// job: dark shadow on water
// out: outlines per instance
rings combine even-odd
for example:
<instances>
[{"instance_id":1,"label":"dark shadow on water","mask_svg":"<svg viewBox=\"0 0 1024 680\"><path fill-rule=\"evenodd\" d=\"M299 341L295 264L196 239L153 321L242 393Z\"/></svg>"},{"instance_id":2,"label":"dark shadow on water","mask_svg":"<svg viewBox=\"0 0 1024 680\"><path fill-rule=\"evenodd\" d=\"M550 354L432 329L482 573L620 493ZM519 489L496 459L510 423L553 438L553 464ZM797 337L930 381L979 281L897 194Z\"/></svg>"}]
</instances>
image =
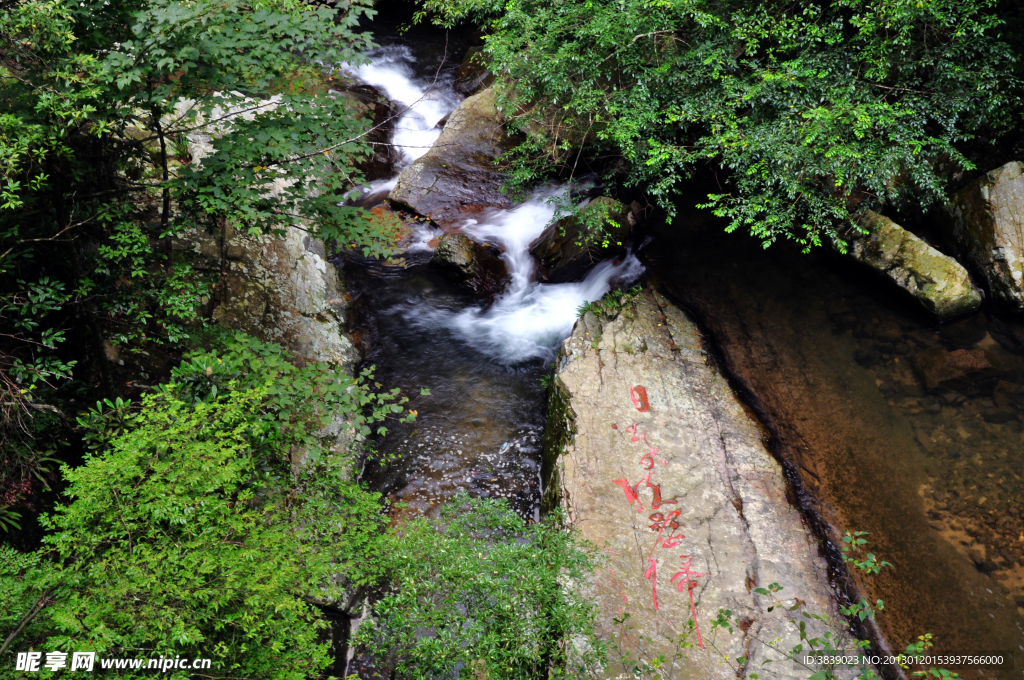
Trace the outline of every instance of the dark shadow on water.
<instances>
[{"instance_id":1,"label":"dark shadow on water","mask_svg":"<svg viewBox=\"0 0 1024 680\"><path fill-rule=\"evenodd\" d=\"M376 365L376 380L388 388L398 387L413 399L408 406L420 413L415 423L394 425L378 445L377 457L369 462L364 476L371 486L385 492L393 501L406 502L411 513L428 513L461 488L480 497L504 497L523 517L534 518L539 507L539 464L545 400L540 378L546 372L543 360L508 367L478 352L444 326L421 322L420 316L441 311L456 312L479 303L470 292L446 280L427 266L414 266L407 270L391 270L352 261L346 264L346 282L353 294L358 315L353 324L362 331L367 353L365 365ZM430 390L429 396L419 396L422 387Z\"/></svg>"}]
</instances>

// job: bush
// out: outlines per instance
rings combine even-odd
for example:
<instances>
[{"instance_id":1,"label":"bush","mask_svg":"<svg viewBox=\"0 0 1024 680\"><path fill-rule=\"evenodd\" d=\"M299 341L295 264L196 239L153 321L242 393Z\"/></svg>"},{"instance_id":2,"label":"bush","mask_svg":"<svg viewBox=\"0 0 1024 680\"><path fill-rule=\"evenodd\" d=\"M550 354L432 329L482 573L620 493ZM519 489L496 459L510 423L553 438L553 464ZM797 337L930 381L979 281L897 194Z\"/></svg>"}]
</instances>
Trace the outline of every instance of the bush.
<instances>
[{"instance_id":1,"label":"bush","mask_svg":"<svg viewBox=\"0 0 1024 680\"><path fill-rule=\"evenodd\" d=\"M119 411L123 425L77 469L64 468L69 502L42 521L51 532L38 555L20 555L7 550L0 557L0 591L15 605L3 621L5 637L27 620L16 646L75 651L95 651L111 657L210 657L218 674L242 677L306 678L318 675L331 661L320 633L326 625L316 607L346 601L352 587L377 582L374 560L384 521L379 496L351 481L352 456L338 451L326 456L328 442L317 434L329 416L347 415L359 430L397 407L391 395L373 395L364 383L317 363L296 369L279 347L236 335L224 351L195 353L174 372L177 380L146 396L138 410L126 417ZM83 420L87 428L102 418L102 409ZM292 461L299 450L306 451L301 468ZM34 606L41 598L50 604L39 613ZM368 403L380 408L362 413Z\"/></svg>"},{"instance_id":2,"label":"bush","mask_svg":"<svg viewBox=\"0 0 1024 680\"><path fill-rule=\"evenodd\" d=\"M439 518L413 518L388 535L381 547L382 569L389 587L372 609L376 618L362 625L356 637L374 659L380 675L400 680L464 677L485 677L490 679L547 677L552 666L570 678L581 677L603 662L603 649L593 634L594 604L579 591L593 567L591 553L563 525L561 513L555 513L540 523L526 523L501 500L473 499L461 494L442 507Z\"/></svg>"}]
</instances>

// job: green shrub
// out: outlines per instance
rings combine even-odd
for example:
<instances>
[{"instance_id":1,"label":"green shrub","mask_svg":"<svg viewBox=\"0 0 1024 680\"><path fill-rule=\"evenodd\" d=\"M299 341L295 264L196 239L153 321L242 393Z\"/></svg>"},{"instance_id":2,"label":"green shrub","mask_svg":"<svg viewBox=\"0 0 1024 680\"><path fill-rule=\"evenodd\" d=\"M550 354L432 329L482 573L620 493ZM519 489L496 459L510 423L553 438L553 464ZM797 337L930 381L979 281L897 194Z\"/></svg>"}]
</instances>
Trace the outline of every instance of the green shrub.
<instances>
[{"instance_id":1,"label":"green shrub","mask_svg":"<svg viewBox=\"0 0 1024 680\"><path fill-rule=\"evenodd\" d=\"M464 677L486 677L490 679L547 677L553 667L568 677L581 677L603 662L604 647L594 638L594 604L579 592L593 567L591 554L563 525L561 513L554 513L540 523L526 523L501 500L473 499L460 494L440 510L440 518L413 518L388 535L381 549L382 568L390 587L372 609L376 618L363 624L356 638L377 662L376 672L396 680Z\"/></svg>"}]
</instances>

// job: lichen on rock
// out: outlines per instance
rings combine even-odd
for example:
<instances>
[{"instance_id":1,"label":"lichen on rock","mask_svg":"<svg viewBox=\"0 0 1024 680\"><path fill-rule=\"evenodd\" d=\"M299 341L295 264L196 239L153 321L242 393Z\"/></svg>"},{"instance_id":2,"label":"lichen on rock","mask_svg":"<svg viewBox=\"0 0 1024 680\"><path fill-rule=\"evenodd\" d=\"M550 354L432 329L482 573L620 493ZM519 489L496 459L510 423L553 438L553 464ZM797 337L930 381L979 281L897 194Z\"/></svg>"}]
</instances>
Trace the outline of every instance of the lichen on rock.
<instances>
[{"instance_id":1,"label":"lichen on rock","mask_svg":"<svg viewBox=\"0 0 1024 680\"><path fill-rule=\"evenodd\" d=\"M886 217L869 210L859 218L859 225L868 231L867 235L856 235L849 239L847 255L881 273L912 295L924 308L940 319L949 319L975 311L981 304L982 298L972 283L967 271L954 259L940 252L915 235Z\"/></svg>"}]
</instances>

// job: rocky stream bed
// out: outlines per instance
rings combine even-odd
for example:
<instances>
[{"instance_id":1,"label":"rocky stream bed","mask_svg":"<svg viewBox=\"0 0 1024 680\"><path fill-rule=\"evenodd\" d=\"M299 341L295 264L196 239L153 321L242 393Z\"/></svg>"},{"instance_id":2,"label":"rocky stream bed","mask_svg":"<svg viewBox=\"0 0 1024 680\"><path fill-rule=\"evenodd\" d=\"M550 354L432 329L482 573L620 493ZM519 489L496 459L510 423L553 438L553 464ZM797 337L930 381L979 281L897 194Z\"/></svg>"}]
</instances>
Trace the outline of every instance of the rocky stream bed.
<instances>
[{"instance_id":1,"label":"rocky stream bed","mask_svg":"<svg viewBox=\"0 0 1024 680\"><path fill-rule=\"evenodd\" d=\"M609 566L586 585L602 607L599 627L608 639L641 656L667 655L675 678L746 677L768 653L754 641L777 638L791 646L795 628L753 590L774 583L818 613L835 614L837 603L860 592L887 601L880 628L861 627L881 649L900 649L922 632L933 632L942 651L1017 653L1016 669L960 669L965 677L1019 677L1024 665L1024 322L1019 315L1021 238L998 234L997 220L1024 221L1020 171L1006 166L963 191L945 214L947 242L913 233L883 215L868 215L873 235L853 238L845 257L828 250L805 256L778 245L766 252L740 235L729 236L684 196L675 223L663 225L640 202L620 203L591 183L542 187L525 201L514 202L499 190L502 178L492 160L510 147L486 72L467 59L470 42L420 29L401 36L386 29L367 65L349 70L350 92L375 103L371 116L390 117L391 151L377 155L361 204L399 225L405 252L384 263L345 253L328 258L322 244L293 230L281 243L228 235L224 244L198 242L181 246L227 253L226 291L215 314L221 322L286 342L302 354L352 367L359 352L384 386L402 388L419 414L418 422L392 428L363 476L411 513L432 513L457 490L506 499L527 519L560 502L582 533L608 552ZM553 196L610 213L623 248L578 248L572 219L558 221ZM870 531L873 551L897 565L876 578L848 580L834 544L842 529ZM644 289L607 313L579 315L580 306L641 283ZM734 611L739 631L732 638L707 627L720 607ZM807 669L778 663L775 677L800 677ZM717 663L723 653L748 659L736 667Z\"/></svg>"}]
</instances>

